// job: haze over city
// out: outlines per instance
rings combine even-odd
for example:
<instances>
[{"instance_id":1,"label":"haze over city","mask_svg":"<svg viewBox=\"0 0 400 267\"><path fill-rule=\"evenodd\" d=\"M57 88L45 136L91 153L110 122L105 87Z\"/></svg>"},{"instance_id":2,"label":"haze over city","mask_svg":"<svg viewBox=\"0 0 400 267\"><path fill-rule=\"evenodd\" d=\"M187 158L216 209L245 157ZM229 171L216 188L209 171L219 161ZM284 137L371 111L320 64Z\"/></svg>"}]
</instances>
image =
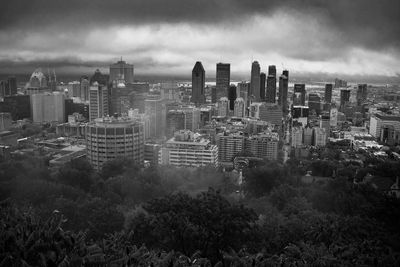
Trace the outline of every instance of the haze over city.
<instances>
[{"instance_id":1,"label":"haze over city","mask_svg":"<svg viewBox=\"0 0 400 267\"><path fill-rule=\"evenodd\" d=\"M190 70L196 60L201 60L208 73L215 72L215 62L231 62L232 79L248 79L248 69L253 59L265 64L274 64L281 68L291 69L294 76L310 77L343 75L350 80L352 76L371 79L371 77L391 77L398 81L400 63L399 50L400 26L398 15L400 4L397 0L320 1L316 0L298 1L243 1L239 0L211 1L168 1L167 6L163 0L137 1L60 1L16 1L8 2L0 11L0 72L5 74L28 73L38 67L56 68L58 74L70 74L91 73L95 67L105 71L108 65L123 56L124 60L134 63L137 75L154 76L190 77Z\"/></svg>"}]
</instances>

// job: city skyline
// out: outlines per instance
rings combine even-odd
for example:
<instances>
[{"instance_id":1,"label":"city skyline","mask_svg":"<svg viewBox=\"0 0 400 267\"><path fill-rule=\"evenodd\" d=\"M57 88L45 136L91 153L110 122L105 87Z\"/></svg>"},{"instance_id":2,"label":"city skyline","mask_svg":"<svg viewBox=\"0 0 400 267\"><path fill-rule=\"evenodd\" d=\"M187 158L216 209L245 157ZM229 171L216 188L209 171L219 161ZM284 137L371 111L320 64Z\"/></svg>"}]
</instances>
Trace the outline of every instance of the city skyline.
<instances>
[{"instance_id":1,"label":"city skyline","mask_svg":"<svg viewBox=\"0 0 400 267\"><path fill-rule=\"evenodd\" d=\"M231 64L232 78L242 79L249 76L249 67L253 60L260 61L262 71L274 63L278 69L290 69L299 75L327 74L332 75L399 77L399 20L398 12L400 4L396 1L341 1L333 3L287 1L256 1L248 2L236 0L220 2L210 1L182 5L182 1L170 1L168 8L159 8L164 4L155 0L142 3L137 1L97 2L68 1L68 4L58 1L26 1L8 4L1 12L0 41L0 73L21 73L30 72L37 67L54 68L61 73L89 73L97 68L104 69L122 56L125 61L134 64L137 75L156 75L190 77L192 62L201 61L207 73L215 69L215 62L226 62Z\"/></svg>"}]
</instances>

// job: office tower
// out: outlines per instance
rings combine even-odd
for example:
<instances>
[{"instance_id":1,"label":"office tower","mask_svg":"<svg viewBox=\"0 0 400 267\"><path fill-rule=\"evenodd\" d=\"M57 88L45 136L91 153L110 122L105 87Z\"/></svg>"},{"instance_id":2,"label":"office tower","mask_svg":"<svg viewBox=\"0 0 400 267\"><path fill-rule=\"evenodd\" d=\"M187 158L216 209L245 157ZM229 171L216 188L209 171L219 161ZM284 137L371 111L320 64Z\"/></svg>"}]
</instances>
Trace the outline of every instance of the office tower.
<instances>
[{"instance_id":1,"label":"office tower","mask_svg":"<svg viewBox=\"0 0 400 267\"><path fill-rule=\"evenodd\" d=\"M315 93L310 93L309 95L308 102L309 110L315 110L316 114L319 115L320 115L322 110L321 105L321 99L319 95Z\"/></svg>"},{"instance_id":2,"label":"office tower","mask_svg":"<svg viewBox=\"0 0 400 267\"><path fill-rule=\"evenodd\" d=\"M218 98L217 97L217 91L216 86L212 86L211 89L211 103L216 103Z\"/></svg>"},{"instance_id":3,"label":"office tower","mask_svg":"<svg viewBox=\"0 0 400 267\"><path fill-rule=\"evenodd\" d=\"M11 113L7 112L0 112L0 132L2 131L6 131L11 127L12 121Z\"/></svg>"},{"instance_id":4,"label":"office tower","mask_svg":"<svg viewBox=\"0 0 400 267\"><path fill-rule=\"evenodd\" d=\"M218 116L225 117L229 116L229 101L227 97L222 97L218 102Z\"/></svg>"},{"instance_id":5,"label":"office tower","mask_svg":"<svg viewBox=\"0 0 400 267\"><path fill-rule=\"evenodd\" d=\"M318 127L314 127L313 130L314 131L313 134L314 138L313 139L313 145L316 146L322 147L326 146L327 140L327 134L325 129L323 128Z\"/></svg>"},{"instance_id":6,"label":"office tower","mask_svg":"<svg viewBox=\"0 0 400 267\"><path fill-rule=\"evenodd\" d=\"M126 117L121 117L117 118L113 117L105 117L103 118L97 118L86 126L86 138L87 151L86 156L89 161L96 170L100 170L107 161L114 160L118 158L124 158L133 161L135 164L142 165L144 158L144 137L143 124Z\"/></svg>"},{"instance_id":7,"label":"office tower","mask_svg":"<svg viewBox=\"0 0 400 267\"><path fill-rule=\"evenodd\" d=\"M61 93L47 93L35 94L31 95L32 111L32 118L33 122L37 123L54 122L63 123L65 119L65 96Z\"/></svg>"},{"instance_id":8,"label":"office tower","mask_svg":"<svg viewBox=\"0 0 400 267\"><path fill-rule=\"evenodd\" d=\"M109 75L105 74L102 74L100 70L98 69L96 69L95 73L91 76L90 81L90 85L93 85L93 83L97 82L99 85L108 86Z\"/></svg>"},{"instance_id":9,"label":"office tower","mask_svg":"<svg viewBox=\"0 0 400 267\"><path fill-rule=\"evenodd\" d=\"M166 107L164 101L156 96L152 97L148 97L145 101L145 114L149 116L150 120L150 137L153 138L153 137L158 138L164 136L164 132L166 123Z\"/></svg>"},{"instance_id":10,"label":"office tower","mask_svg":"<svg viewBox=\"0 0 400 267\"><path fill-rule=\"evenodd\" d=\"M110 72L109 81L110 83L114 81L114 80L121 79L125 81L125 83L133 83L134 81L134 67L132 64L128 64L124 61L122 59L116 63L110 65Z\"/></svg>"},{"instance_id":11,"label":"office tower","mask_svg":"<svg viewBox=\"0 0 400 267\"><path fill-rule=\"evenodd\" d=\"M179 88L177 83L175 82L163 82L162 84L161 82L160 90L161 98L165 100L174 101L179 101L180 99L180 88Z\"/></svg>"},{"instance_id":12,"label":"office tower","mask_svg":"<svg viewBox=\"0 0 400 267\"><path fill-rule=\"evenodd\" d=\"M176 131L185 129L185 114L183 110L169 110L166 117L166 134L168 137L173 136L173 135Z\"/></svg>"},{"instance_id":13,"label":"office tower","mask_svg":"<svg viewBox=\"0 0 400 267\"><path fill-rule=\"evenodd\" d=\"M303 127L294 127L292 128L291 137L291 146L296 148L297 147L301 147L303 144Z\"/></svg>"},{"instance_id":14,"label":"office tower","mask_svg":"<svg viewBox=\"0 0 400 267\"><path fill-rule=\"evenodd\" d=\"M346 89L342 89L340 92L340 111L342 111L343 113L344 108L347 103L349 103L350 99L350 90Z\"/></svg>"},{"instance_id":15,"label":"office tower","mask_svg":"<svg viewBox=\"0 0 400 267\"><path fill-rule=\"evenodd\" d=\"M233 86L229 86L228 91L229 108L229 110L233 111L234 109L234 103L237 97L237 90L236 86L232 85Z\"/></svg>"},{"instance_id":16,"label":"office tower","mask_svg":"<svg viewBox=\"0 0 400 267\"><path fill-rule=\"evenodd\" d=\"M305 106L306 91L305 90L305 84L295 84L294 86L293 101L293 105L296 106Z\"/></svg>"},{"instance_id":17,"label":"office tower","mask_svg":"<svg viewBox=\"0 0 400 267\"><path fill-rule=\"evenodd\" d=\"M282 109L278 105L270 103L263 103L263 104L259 106L259 118L260 120L268 122L276 126L282 126L282 116L283 118Z\"/></svg>"},{"instance_id":18,"label":"office tower","mask_svg":"<svg viewBox=\"0 0 400 267\"><path fill-rule=\"evenodd\" d=\"M31 100L29 95L16 95L12 96L4 97L4 101L0 103L0 112L7 112L11 113L12 118L14 121L19 120L26 119L24 118L30 119L31 117Z\"/></svg>"},{"instance_id":19,"label":"office tower","mask_svg":"<svg viewBox=\"0 0 400 267\"><path fill-rule=\"evenodd\" d=\"M333 84L325 84L325 93L324 97L325 99L325 103L331 103L332 101L332 96Z\"/></svg>"},{"instance_id":20,"label":"office tower","mask_svg":"<svg viewBox=\"0 0 400 267\"><path fill-rule=\"evenodd\" d=\"M144 137L145 139L149 139L150 137L151 125L150 121L150 117L144 113L139 113L139 110L137 109L131 109L129 110L128 111L128 117L136 121L141 123L143 126Z\"/></svg>"},{"instance_id":21,"label":"office tower","mask_svg":"<svg viewBox=\"0 0 400 267\"><path fill-rule=\"evenodd\" d=\"M288 91L288 79L285 75L281 75L279 78L279 95L278 102L279 104L282 108L283 113L286 115L288 111L288 105L287 101Z\"/></svg>"},{"instance_id":22,"label":"office tower","mask_svg":"<svg viewBox=\"0 0 400 267\"><path fill-rule=\"evenodd\" d=\"M5 96L7 96L16 95L17 93L17 78L13 76L9 77L8 77L7 81L8 87L8 92L6 92Z\"/></svg>"},{"instance_id":23,"label":"office tower","mask_svg":"<svg viewBox=\"0 0 400 267\"><path fill-rule=\"evenodd\" d=\"M26 87L26 93L29 95L40 93L49 92L46 76L42 73L41 69L39 68L40 69L36 69L32 74L28 83Z\"/></svg>"},{"instance_id":24,"label":"office tower","mask_svg":"<svg viewBox=\"0 0 400 267\"><path fill-rule=\"evenodd\" d=\"M216 141L218 148L219 158L219 162L222 163L232 163L233 160L236 155L244 149L244 137L242 134L238 133L219 133L216 137Z\"/></svg>"},{"instance_id":25,"label":"office tower","mask_svg":"<svg viewBox=\"0 0 400 267\"><path fill-rule=\"evenodd\" d=\"M98 83L96 80L90 87L89 92L89 120L92 121L97 118L101 118L106 116L109 115L109 105L108 90L106 86Z\"/></svg>"},{"instance_id":26,"label":"office tower","mask_svg":"<svg viewBox=\"0 0 400 267\"><path fill-rule=\"evenodd\" d=\"M320 117L320 123L319 127L325 129L326 134L326 138L329 138L330 134L330 112L322 112L321 116Z\"/></svg>"},{"instance_id":27,"label":"office tower","mask_svg":"<svg viewBox=\"0 0 400 267\"><path fill-rule=\"evenodd\" d=\"M335 127L337 126L338 118L338 109L336 107L332 107L330 110L330 125L331 127Z\"/></svg>"},{"instance_id":28,"label":"office tower","mask_svg":"<svg viewBox=\"0 0 400 267\"><path fill-rule=\"evenodd\" d=\"M80 92L81 85L80 87L80 82L76 81L71 81L73 82L69 82L67 86L68 90L70 96L75 97L80 97L81 95L81 90Z\"/></svg>"},{"instance_id":29,"label":"office tower","mask_svg":"<svg viewBox=\"0 0 400 267\"><path fill-rule=\"evenodd\" d=\"M308 126L306 126L303 130L303 144L306 146L311 146L313 142L313 128Z\"/></svg>"},{"instance_id":30,"label":"office tower","mask_svg":"<svg viewBox=\"0 0 400 267\"><path fill-rule=\"evenodd\" d=\"M282 76L283 74L289 81L289 71L287 70L283 70L282 72Z\"/></svg>"},{"instance_id":31,"label":"office tower","mask_svg":"<svg viewBox=\"0 0 400 267\"><path fill-rule=\"evenodd\" d=\"M260 66L258 62L256 61L255 60L252 64L251 71L250 91L250 100L254 102L260 102Z\"/></svg>"},{"instance_id":32,"label":"office tower","mask_svg":"<svg viewBox=\"0 0 400 267\"><path fill-rule=\"evenodd\" d=\"M203 138L200 134L187 130L182 130L175 133L173 138L167 141L164 146L160 149L159 156L159 164L164 165L171 165L185 167L198 167L210 165L215 167L219 167L218 154L218 147L211 144L210 140Z\"/></svg>"},{"instance_id":33,"label":"office tower","mask_svg":"<svg viewBox=\"0 0 400 267\"><path fill-rule=\"evenodd\" d=\"M204 91L205 87L205 71L201 62L197 61L192 71L192 95L191 102L198 106L202 104L206 103L205 95Z\"/></svg>"},{"instance_id":34,"label":"office tower","mask_svg":"<svg viewBox=\"0 0 400 267\"><path fill-rule=\"evenodd\" d=\"M245 115L245 103L243 98L241 97L237 97L234 103L234 116L237 117L244 117Z\"/></svg>"},{"instance_id":35,"label":"office tower","mask_svg":"<svg viewBox=\"0 0 400 267\"><path fill-rule=\"evenodd\" d=\"M84 101L88 101L89 99L89 89L90 85L89 78L86 76L82 76L80 79L80 91L81 93L80 98Z\"/></svg>"},{"instance_id":36,"label":"office tower","mask_svg":"<svg viewBox=\"0 0 400 267\"><path fill-rule=\"evenodd\" d=\"M336 78L335 81L335 86L333 87L338 88L346 88L347 86L347 81Z\"/></svg>"},{"instance_id":37,"label":"office tower","mask_svg":"<svg viewBox=\"0 0 400 267\"><path fill-rule=\"evenodd\" d=\"M260 75L260 98L263 102L264 101L266 97L265 92L266 79L266 75L263 71Z\"/></svg>"},{"instance_id":38,"label":"office tower","mask_svg":"<svg viewBox=\"0 0 400 267\"><path fill-rule=\"evenodd\" d=\"M228 91L230 84L230 64L226 63L219 63L217 64L216 65L216 98L217 100L221 98L222 97L228 97Z\"/></svg>"},{"instance_id":39,"label":"office tower","mask_svg":"<svg viewBox=\"0 0 400 267\"><path fill-rule=\"evenodd\" d=\"M292 118L307 118L309 115L309 107L305 106L293 106L292 110Z\"/></svg>"},{"instance_id":40,"label":"office tower","mask_svg":"<svg viewBox=\"0 0 400 267\"><path fill-rule=\"evenodd\" d=\"M369 133L373 136L379 140L387 142L388 140L385 139L398 140L399 142L400 136L400 116L396 114L397 115L392 115L386 114L382 112L379 112L372 115L371 114L370 120L370 124ZM394 131L394 132L390 130L390 127L393 127ZM389 136L389 133L393 134Z\"/></svg>"},{"instance_id":41,"label":"office tower","mask_svg":"<svg viewBox=\"0 0 400 267\"><path fill-rule=\"evenodd\" d=\"M126 114L131 107L132 107L130 99L130 93L132 93L132 89L130 86L126 86L124 80L120 80L116 79L118 80L114 80L111 86L110 91L111 95L110 96L110 109L111 107L110 113L113 114L117 113L118 114Z\"/></svg>"},{"instance_id":42,"label":"office tower","mask_svg":"<svg viewBox=\"0 0 400 267\"><path fill-rule=\"evenodd\" d=\"M367 99L367 84L358 84L357 95L356 94L357 106L360 107Z\"/></svg>"},{"instance_id":43,"label":"office tower","mask_svg":"<svg viewBox=\"0 0 400 267\"><path fill-rule=\"evenodd\" d=\"M147 99L148 93L141 93L133 91L129 95L129 100L133 109L138 109L140 113L145 113L145 100Z\"/></svg>"},{"instance_id":44,"label":"office tower","mask_svg":"<svg viewBox=\"0 0 400 267\"><path fill-rule=\"evenodd\" d=\"M183 129L189 130L194 132L198 130L200 127L200 119L201 113L200 109L195 107L190 106L188 107L182 107L181 109L184 111L185 115L185 128Z\"/></svg>"},{"instance_id":45,"label":"office tower","mask_svg":"<svg viewBox=\"0 0 400 267\"><path fill-rule=\"evenodd\" d=\"M268 69L267 88L266 98L266 102L271 103L275 103L276 95L276 81L277 83L276 74L276 66L274 65L270 65Z\"/></svg>"},{"instance_id":46,"label":"office tower","mask_svg":"<svg viewBox=\"0 0 400 267\"><path fill-rule=\"evenodd\" d=\"M244 151L245 151L256 157L269 160L277 160L278 154L278 138L265 133L262 133L255 135L245 138L244 147Z\"/></svg>"}]
</instances>

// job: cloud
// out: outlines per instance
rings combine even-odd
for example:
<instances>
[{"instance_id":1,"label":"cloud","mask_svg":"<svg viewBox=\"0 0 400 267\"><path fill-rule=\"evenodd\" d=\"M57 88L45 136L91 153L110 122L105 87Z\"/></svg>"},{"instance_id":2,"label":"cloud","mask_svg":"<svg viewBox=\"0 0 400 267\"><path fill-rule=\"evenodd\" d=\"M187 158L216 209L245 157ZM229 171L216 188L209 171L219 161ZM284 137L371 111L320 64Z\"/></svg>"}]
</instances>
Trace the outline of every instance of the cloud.
<instances>
[{"instance_id":1,"label":"cloud","mask_svg":"<svg viewBox=\"0 0 400 267\"><path fill-rule=\"evenodd\" d=\"M270 1L256 0L199 0L195 1L181 0L123 0L111 1L89 0L50 1L40 0L26 1L16 0L8 2L0 12L0 67L19 67L46 64L69 68L105 66L121 56L135 64L138 73L188 74L196 60L202 60L207 72L214 73L216 61L232 62L232 71L243 75L249 71L251 58L257 59L263 64L285 65L298 71L311 72L324 70L329 73L340 72L359 74L395 75L400 65L400 31L400 1L396 0L342 0L332 1L310 0L274 0Z\"/></svg>"}]
</instances>

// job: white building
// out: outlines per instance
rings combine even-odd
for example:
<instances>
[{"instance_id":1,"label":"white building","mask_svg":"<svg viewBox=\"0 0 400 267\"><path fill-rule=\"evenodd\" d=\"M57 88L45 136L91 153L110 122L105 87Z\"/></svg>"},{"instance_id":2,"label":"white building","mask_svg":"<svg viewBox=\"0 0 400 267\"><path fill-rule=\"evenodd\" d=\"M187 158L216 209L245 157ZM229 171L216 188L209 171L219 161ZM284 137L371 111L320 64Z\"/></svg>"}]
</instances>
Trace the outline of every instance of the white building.
<instances>
[{"instance_id":1,"label":"white building","mask_svg":"<svg viewBox=\"0 0 400 267\"><path fill-rule=\"evenodd\" d=\"M245 102L243 98L241 97L239 97L235 100L234 105L234 116L237 117L244 117L245 115Z\"/></svg>"},{"instance_id":2,"label":"white building","mask_svg":"<svg viewBox=\"0 0 400 267\"><path fill-rule=\"evenodd\" d=\"M294 127L292 128L291 139L291 146L294 147L301 147L303 143L303 128L301 127Z\"/></svg>"},{"instance_id":3,"label":"white building","mask_svg":"<svg viewBox=\"0 0 400 267\"><path fill-rule=\"evenodd\" d=\"M215 167L219 167L218 154L218 147L211 144L210 140L204 138L199 134L186 130L182 130L175 133L174 137L167 141L164 146L160 149L159 156L159 164L164 165L171 165L183 167L197 167L211 165Z\"/></svg>"},{"instance_id":4,"label":"white building","mask_svg":"<svg viewBox=\"0 0 400 267\"><path fill-rule=\"evenodd\" d=\"M313 141L314 146L318 146L322 147L326 146L327 138L327 136L326 129L318 127L315 127L313 128L314 132L314 143Z\"/></svg>"},{"instance_id":5,"label":"white building","mask_svg":"<svg viewBox=\"0 0 400 267\"><path fill-rule=\"evenodd\" d=\"M229 114L229 101L227 97L221 97L219 101L218 102L218 116L225 117L227 117Z\"/></svg>"},{"instance_id":6,"label":"white building","mask_svg":"<svg viewBox=\"0 0 400 267\"><path fill-rule=\"evenodd\" d=\"M65 96L61 93L55 92L57 93L43 93L35 94L31 95L31 100L32 116L33 122L37 123L54 122L63 123L65 120Z\"/></svg>"}]
</instances>

